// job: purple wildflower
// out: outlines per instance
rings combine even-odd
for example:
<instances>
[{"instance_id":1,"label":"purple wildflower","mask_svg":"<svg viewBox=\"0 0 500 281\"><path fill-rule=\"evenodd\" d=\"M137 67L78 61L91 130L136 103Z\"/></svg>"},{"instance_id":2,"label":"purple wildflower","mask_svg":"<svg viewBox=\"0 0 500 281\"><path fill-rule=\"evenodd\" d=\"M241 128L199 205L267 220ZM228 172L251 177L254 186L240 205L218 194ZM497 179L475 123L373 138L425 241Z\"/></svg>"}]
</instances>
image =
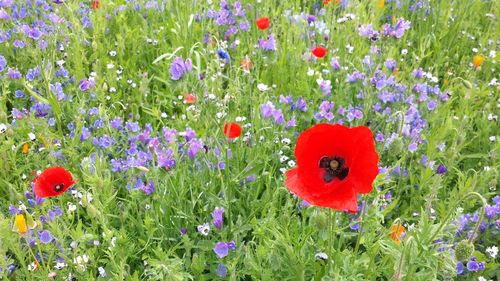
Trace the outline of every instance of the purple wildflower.
<instances>
[{"instance_id":1,"label":"purple wildflower","mask_svg":"<svg viewBox=\"0 0 500 281\"><path fill-rule=\"evenodd\" d=\"M6 67L7 66L7 62L4 56L0 55L0 73L3 72L3 71Z\"/></svg>"},{"instance_id":2,"label":"purple wildflower","mask_svg":"<svg viewBox=\"0 0 500 281\"><path fill-rule=\"evenodd\" d=\"M463 275L464 273L464 267L463 263L459 261L456 266L457 275Z\"/></svg>"},{"instance_id":3,"label":"purple wildflower","mask_svg":"<svg viewBox=\"0 0 500 281\"><path fill-rule=\"evenodd\" d=\"M229 251L229 248L227 243L223 242L218 242L213 249L213 250L219 258L223 258L227 256Z\"/></svg>"},{"instance_id":4,"label":"purple wildflower","mask_svg":"<svg viewBox=\"0 0 500 281\"><path fill-rule=\"evenodd\" d=\"M476 272L479 270L479 265L476 260L476 257L472 257L471 259L470 257L470 261L467 264L467 268L469 271Z\"/></svg>"},{"instance_id":5,"label":"purple wildflower","mask_svg":"<svg viewBox=\"0 0 500 281\"><path fill-rule=\"evenodd\" d=\"M22 75L18 69L9 68L7 72L7 76L8 75L10 79L17 80L23 77L22 76Z\"/></svg>"},{"instance_id":6,"label":"purple wildflower","mask_svg":"<svg viewBox=\"0 0 500 281\"><path fill-rule=\"evenodd\" d=\"M221 207L216 207L213 212L212 215L213 219L213 223L218 230L222 229L223 221L224 209Z\"/></svg>"},{"instance_id":7,"label":"purple wildflower","mask_svg":"<svg viewBox=\"0 0 500 281\"><path fill-rule=\"evenodd\" d=\"M228 269L227 268L224 264L220 264L217 266L216 275L221 278L222 278L226 277Z\"/></svg>"},{"instance_id":8,"label":"purple wildflower","mask_svg":"<svg viewBox=\"0 0 500 281\"><path fill-rule=\"evenodd\" d=\"M91 79L82 79L79 83L78 85L80 90L83 91L87 91L94 87L95 86L95 82Z\"/></svg>"},{"instance_id":9,"label":"purple wildflower","mask_svg":"<svg viewBox=\"0 0 500 281\"><path fill-rule=\"evenodd\" d=\"M436 170L436 173L441 175L442 174L446 173L447 172L447 168L442 164L439 164Z\"/></svg>"},{"instance_id":10,"label":"purple wildflower","mask_svg":"<svg viewBox=\"0 0 500 281\"><path fill-rule=\"evenodd\" d=\"M269 35L267 40L259 39L258 42L259 48L265 51L276 51L276 42L273 35Z\"/></svg>"},{"instance_id":11,"label":"purple wildflower","mask_svg":"<svg viewBox=\"0 0 500 281\"><path fill-rule=\"evenodd\" d=\"M191 71L192 70L192 66L191 62L189 58L184 61L182 57L182 56L175 58L170 65L170 69L171 79L176 81L180 79L184 76L184 74Z\"/></svg>"},{"instance_id":12,"label":"purple wildflower","mask_svg":"<svg viewBox=\"0 0 500 281\"><path fill-rule=\"evenodd\" d=\"M40 241L43 244L49 244L53 239L49 231L45 230L43 231L39 231L38 234Z\"/></svg>"}]
</instances>

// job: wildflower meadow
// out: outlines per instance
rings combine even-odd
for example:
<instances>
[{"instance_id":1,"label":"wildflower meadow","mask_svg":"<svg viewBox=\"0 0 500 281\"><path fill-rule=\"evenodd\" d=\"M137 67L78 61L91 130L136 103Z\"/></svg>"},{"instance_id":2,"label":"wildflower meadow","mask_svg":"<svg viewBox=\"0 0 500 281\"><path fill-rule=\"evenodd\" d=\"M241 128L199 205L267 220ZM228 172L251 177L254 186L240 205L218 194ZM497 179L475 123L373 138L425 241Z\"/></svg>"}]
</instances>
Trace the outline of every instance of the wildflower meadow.
<instances>
[{"instance_id":1,"label":"wildflower meadow","mask_svg":"<svg viewBox=\"0 0 500 281\"><path fill-rule=\"evenodd\" d=\"M499 53L500 43L500 2L491 0L238 0L0 0L0 280L365 280L470 280L485 281L500 280L500 195L499 191L500 107Z\"/></svg>"}]
</instances>

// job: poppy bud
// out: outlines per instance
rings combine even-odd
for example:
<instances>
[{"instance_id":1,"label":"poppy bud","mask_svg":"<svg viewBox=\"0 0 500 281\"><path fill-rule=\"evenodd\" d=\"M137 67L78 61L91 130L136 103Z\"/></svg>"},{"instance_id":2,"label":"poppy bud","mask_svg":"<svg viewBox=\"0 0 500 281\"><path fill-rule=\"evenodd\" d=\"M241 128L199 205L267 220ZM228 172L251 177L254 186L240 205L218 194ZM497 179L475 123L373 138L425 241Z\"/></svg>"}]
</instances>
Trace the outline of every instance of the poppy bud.
<instances>
[{"instance_id":1,"label":"poppy bud","mask_svg":"<svg viewBox=\"0 0 500 281\"><path fill-rule=\"evenodd\" d=\"M403 143L401 139L397 138L389 145L389 153L392 155L399 155L403 150Z\"/></svg>"},{"instance_id":2,"label":"poppy bud","mask_svg":"<svg viewBox=\"0 0 500 281\"><path fill-rule=\"evenodd\" d=\"M475 249L474 250L474 245L466 240L461 240L455 248L455 254L457 261L464 261L469 260L469 259L472 255Z\"/></svg>"},{"instance_id":3,"label":"poppy bud","mask_svg":"<svg viewBox=\"0 0 500 281\"><path fill-rule=\"evenodd\" d=\"M205 260L203 255L198 255L198 253L194 253L192 258L191 269L194 272L200 274L204 271L205 267Z\"/></svg>"}]
</instances>

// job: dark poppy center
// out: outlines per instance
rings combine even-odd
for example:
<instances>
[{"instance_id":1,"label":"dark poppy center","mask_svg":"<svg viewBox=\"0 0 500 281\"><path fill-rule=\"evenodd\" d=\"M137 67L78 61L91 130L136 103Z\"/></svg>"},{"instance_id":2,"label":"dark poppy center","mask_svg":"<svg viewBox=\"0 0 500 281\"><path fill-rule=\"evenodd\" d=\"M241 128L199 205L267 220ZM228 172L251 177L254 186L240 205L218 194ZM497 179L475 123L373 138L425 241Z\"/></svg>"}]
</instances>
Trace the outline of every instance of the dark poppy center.
<instances>
[{"instance_id":1,"label":"dark poppy center","mask_svg":"<svg viewBox=\"0 0 500 281\"><path fill-rule=\"evenodd\" d=\"M346 178L349 172L349 168L345 166L345 160L342 158L337 156L329 157L326 156L320 159L319 167L325 170L323 177L323 179L326 183L330 183L332 181L336 178L342 180Z\"/></svg>"},{"instance_id":2,"label":"dark poppy center","mask_svg":"<svg viewBox=\"0 0 500 281\"><path fill-rule=\"evenodd\" d=\"M54 190L55 192L59 192L64 188L64 184L62 183L60 184L58 184L54 186Z\"/></svg>"}]
</instances>

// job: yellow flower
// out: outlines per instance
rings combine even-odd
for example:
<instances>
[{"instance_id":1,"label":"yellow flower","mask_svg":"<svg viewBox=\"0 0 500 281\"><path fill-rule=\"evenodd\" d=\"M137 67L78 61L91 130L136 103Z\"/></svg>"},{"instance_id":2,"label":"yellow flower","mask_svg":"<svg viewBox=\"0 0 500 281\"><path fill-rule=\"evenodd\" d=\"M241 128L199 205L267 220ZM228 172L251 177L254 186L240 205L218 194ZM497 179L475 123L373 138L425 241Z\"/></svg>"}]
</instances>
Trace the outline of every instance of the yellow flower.
<instances>
[{"instance_id":1,"label":"yellow flower","mask_svg":"<svg viewBox=\"0 0 500 281\"><path fill-rule=\"evenodd\" d=\"M480 67L483 63L484 61L484 57L481 55L475 55L472 60L473 64L476 68Z\"/></svg>"},{"instance_id":2,"label":"yellow flower","mask_svg":"<svg viewBox=\"0 0 500 281\"><path fill-rule=\"evenodd\" d=\"M378 8L383 9L385 6L385 0L378 0L377 5Z\"/></svg>"},{"instance_id":3,"label":"yellow flower","mask_svg":"<svg viewBox=\"0 0 500 281\"><path fill-rule=\"evenodd\" d=\"M28 227L24 215L20 214L17 214L15 218L15 223L17 227L18 232L22 235L24 235L27 233L28 229Z\"/></svg>"}]
</instances>

